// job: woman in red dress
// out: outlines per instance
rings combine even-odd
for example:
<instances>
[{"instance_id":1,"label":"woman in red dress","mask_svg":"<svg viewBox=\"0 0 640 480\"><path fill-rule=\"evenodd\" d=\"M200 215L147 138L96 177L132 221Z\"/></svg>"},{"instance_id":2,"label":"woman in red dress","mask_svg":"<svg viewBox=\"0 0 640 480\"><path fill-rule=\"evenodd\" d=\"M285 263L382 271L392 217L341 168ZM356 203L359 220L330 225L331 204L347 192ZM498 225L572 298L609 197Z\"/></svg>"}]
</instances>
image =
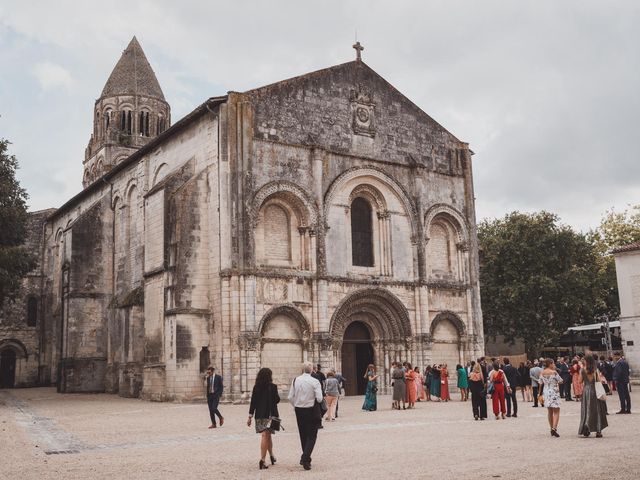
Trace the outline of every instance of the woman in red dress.
<instances>
[{"instance_id":1,"label":"woman in red dress","mask_svg":"<svg viewBox=\"0 0 640 480\"><path fill-rule=\"evenodd\" d=\"M407 362L405 366L406 370L405 374L406 392L408 407L410 409L415 407L415 403L417 398L417 392L415 383L416 379L416 374L412 368L411 364Z\"/></svg>"},{"instance_id":2,"label":"woman in red dress","mask_svg":"<svg viewBox=\"0 0 640 480\"><path fill-rule=\"evenodd\" d=\"M450 399L448 379L448 375L447 364L443 364L441 370L441 401L448 402Z\"/></svg>"}]
</instances>

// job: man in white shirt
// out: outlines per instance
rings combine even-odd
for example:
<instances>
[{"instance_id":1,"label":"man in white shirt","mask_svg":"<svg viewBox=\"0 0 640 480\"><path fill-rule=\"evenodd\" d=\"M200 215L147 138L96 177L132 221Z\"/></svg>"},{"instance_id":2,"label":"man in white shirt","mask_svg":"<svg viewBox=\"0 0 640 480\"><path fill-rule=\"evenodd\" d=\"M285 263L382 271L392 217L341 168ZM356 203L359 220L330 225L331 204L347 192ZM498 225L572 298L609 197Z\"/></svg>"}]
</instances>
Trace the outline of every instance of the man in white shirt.
<instances>
[{"instance_id":1,"label":"man in white shirt","mask_svg":"<svg viewBox=\"0 0 640 480\"><path fill-rule=\"evenodd\" d=\"M321 421L321 416L316 415L315 402L322 402L323 398L321 386L319 381L311 376L313 369L313 365L310 361L302 364L303 373L294 379L291 386L288 397L290 402L295 409L296 416L302 450L302 454L300 463L306 471L311 469L311 457L315 444L319 425Z\"/></svg>"}]
</instances>

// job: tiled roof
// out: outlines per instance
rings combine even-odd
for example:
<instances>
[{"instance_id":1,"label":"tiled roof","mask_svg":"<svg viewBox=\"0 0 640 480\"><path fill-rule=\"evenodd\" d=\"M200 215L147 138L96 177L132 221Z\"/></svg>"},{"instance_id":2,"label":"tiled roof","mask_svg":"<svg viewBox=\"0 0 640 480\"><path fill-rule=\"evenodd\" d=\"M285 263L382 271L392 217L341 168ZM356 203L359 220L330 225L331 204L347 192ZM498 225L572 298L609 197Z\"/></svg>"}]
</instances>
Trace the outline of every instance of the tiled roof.
<instances>
[{"instance_id":1,"label":"tiled roof","mask_svg":"<svg viewBox=\"0 0 640 480\"><path fill-rule=\"evenodd\" d=\"M140 45L135 36L134 36L122 55L108 79L100 97L104 97L127 94L138 94L158 98L164 100L164 96L159 83Z\"/></svg>"},{"instance_id":2,"label":"tiled roof","mask_svg":"<svg viewBox=\"0 0 640 480\"><path fill-rule=\"evenodd\" d=\"M640 250L640 240L639 242L635 242L627 245L615 248L612 251L612 253L620 253L633 251L638 250Z\"/></svg>"}]
</instances>

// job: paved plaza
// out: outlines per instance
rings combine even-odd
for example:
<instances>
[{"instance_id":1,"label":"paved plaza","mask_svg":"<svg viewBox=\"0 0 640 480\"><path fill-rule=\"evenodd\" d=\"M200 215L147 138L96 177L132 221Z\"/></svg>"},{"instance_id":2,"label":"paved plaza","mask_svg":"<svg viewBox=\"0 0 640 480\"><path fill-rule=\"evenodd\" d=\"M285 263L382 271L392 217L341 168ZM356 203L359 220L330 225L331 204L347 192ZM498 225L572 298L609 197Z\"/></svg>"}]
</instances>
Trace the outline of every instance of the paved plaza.
<instances>
[{"instance_id":1,"label":"paved plaza","mask_svg":"<svg viewBox=\"0 0 640 480\"><path fill-rule=\"evenodd\" d=\"M540 478L585 479L590 478L637 479L640 466L639 428L640 414L608 416L610 427L605 430L603 439L577 437L580 403L563 404L558 439L550 438L545 409L522 405L517 419L477 421L472 419L470 402L418 403L415 410L391 411L389 397L379 397L379 412L361 412L362 397L351 397L341 400L339 418L320 431L311 471L306 472L298 465L300 450L293 411L288 403L281 404L280 412L286 430L273 437L278 464L264 471L258 471L259 436L246 426L248 405L221 405L226 422L223 427L210 431L206 404L153 403L104 394L58 394L51 388L0 390L0 479L122 479L253 478L348 478L521 479ZM608 397L609 411L614 413L618 407L617 397ZM633 405L640 405L640 395L634 392L632 398Z\"/></svg>"}]
</instances>

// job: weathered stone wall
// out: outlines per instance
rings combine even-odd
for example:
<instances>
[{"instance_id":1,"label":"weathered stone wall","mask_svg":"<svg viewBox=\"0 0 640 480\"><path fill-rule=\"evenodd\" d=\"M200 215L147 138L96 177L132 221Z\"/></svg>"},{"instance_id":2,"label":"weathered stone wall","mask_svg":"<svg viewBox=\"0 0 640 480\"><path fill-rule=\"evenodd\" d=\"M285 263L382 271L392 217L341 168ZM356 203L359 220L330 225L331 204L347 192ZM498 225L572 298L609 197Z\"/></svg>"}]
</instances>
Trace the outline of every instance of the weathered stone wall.
<instances>
[{"instance_id":1,"label":"weathered stone wall","mask_svg":"<svg viewBox=\"0 0 640 480\"><path fill-rule=\"evenodd\" d=\"M14 299L7 299L0 312L0 353L6 349L12 349L16 355L15 376L15 386L21 387L37 385L40 381L42 356L47 347L42 335L46 327L43 314L44 307L41 289L44 280L42 274L43 226L47 217L56 210L51 209L30 213L27 222L27 236L24 247L37 259L37 266L23 279L21 288ZM29 305L30 301L32 310L29 320Z\"/></svg>"}]
</instances>

